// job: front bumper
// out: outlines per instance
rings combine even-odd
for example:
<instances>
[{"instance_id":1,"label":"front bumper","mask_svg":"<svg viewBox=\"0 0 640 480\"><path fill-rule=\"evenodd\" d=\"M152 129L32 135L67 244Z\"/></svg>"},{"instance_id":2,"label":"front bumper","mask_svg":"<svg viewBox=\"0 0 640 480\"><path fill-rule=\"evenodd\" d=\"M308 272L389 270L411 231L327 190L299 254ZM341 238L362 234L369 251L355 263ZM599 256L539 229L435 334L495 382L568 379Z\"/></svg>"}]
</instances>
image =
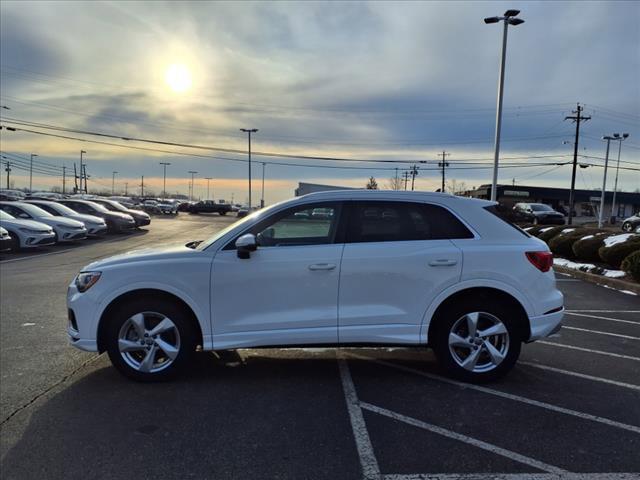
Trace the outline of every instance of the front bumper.
<instances>
[{"instance_id":1,"label":"front bumper","mask_svg":"<svg viewBox=\"0 0 640 480\"><path fill-rule=\"evenodd\" d=\"M560 310L535 317L530 317L529 320L531 333L528 342L538 340L547 337L560 330L562 321L564 314L564 306Z\"/></svg>"},{"instance_id":2,"label":"front bumper","mask_svg":"<svg viewBox=\"0 0 640 480\"><path fill-rule=\"evenodd\" d=\"M135 217L134 219L137 227L150 225L151 221L150 218L146 217Z\"/></svg>"},{"instance_id":3,"label":"front bumper","mask_svg":"<svg viewBox=\"0 0 640 480\"><path fill-rule=\"evenodd\" d=\"M96 329L91 320L92 313L95 309L95 304L88 294L81 294L77 289L73 280L67 291L67 305L68 313L67 332L70 345L87 352L97 352L98 348L96 336Z\"/></svg>"},{"instance_id":4,"label":"front bumper","mask_svg":"<svg viewBox=\"0 0 640 480\"><path fill-rule=\"evenodd\" d=\"M21 242L21 247L26 248L32 248L36 247L54 245L56 242L54 233L49 233L45 234L28 234Z\"/></svg>"}]
</instances>

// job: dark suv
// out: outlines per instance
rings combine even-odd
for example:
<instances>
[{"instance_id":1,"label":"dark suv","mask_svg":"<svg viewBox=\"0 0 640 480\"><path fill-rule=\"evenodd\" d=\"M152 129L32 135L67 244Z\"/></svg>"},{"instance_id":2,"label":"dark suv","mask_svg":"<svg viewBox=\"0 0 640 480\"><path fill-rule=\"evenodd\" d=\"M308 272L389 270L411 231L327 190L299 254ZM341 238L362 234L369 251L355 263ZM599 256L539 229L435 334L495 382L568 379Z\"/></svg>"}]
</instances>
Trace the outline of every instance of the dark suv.
<instances>
[{"instance_id":1,"label":"dark suv","mask_svg":"<svg viewBox=\"0 0 640 480\"><path fill-rule=\"evenodd\" d=\"M538 203L518 203L513 207L514 215L514 220L518 222L523 222L537 224L548 224L565 225L565 219L563 214L555 210L549 205Z\"/></svg>"},{"instance_id":2,"label":"dark suv","mask_svg":"<svg viewBox=\"0 0 640 480\"><path fill-rule=\"evenodd\" d=\"M57 202L66 206L79 213L92 215L100 217L104 219L109 232L119 232L131 230L136 228L136 223L131 215L119 212L114 212L110 211L104 206L92 201L71 199L62 199Z\"/></svg>"},{"instance_id":3,"label":"dark suv","mask_svg":"<svg viewBox=\"0 0 640 480\"><path fill-rule=\"evenodd\" d=\"M204 213L217 213L220 215L225 215L231 211L231 204L227 203L217 203L212 200L203 200L205 201L200 201L191 205L188 211L193 214Z\"/></svg>"}]
</instances>

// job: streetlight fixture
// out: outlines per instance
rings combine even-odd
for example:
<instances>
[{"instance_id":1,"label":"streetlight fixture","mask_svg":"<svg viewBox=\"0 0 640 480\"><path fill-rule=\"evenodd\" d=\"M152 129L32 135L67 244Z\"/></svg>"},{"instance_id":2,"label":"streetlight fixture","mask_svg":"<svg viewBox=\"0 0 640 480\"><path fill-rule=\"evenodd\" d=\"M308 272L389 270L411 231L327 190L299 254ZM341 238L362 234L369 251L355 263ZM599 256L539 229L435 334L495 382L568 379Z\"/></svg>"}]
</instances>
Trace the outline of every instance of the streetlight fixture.
<instances>
[{"instance_id":1,"label":"streetlight fixture","mask_svg":"<svg viewBox=\"0 0 640 480\"><path fill-rule=\"evenodd\" d=\"M163 198L166 198L166 168L169 164L170 166L172 164L168 162L159 162L159 164L163 166Z\"/></svg>"},{"instance_id":2,"label":"streetlight fixture","mask_svg":"<svg viewBox=\"0 0 640 480\"><path fill-rule=\"evenodd\" d=\"M197 171L190 171L187 173L190 173L192 178L191 179L191 188L190 201L193 201L194 185L194 175L198 173Z\"/></svg>"},{"instance_id":3,"label":"streetlight fixture","mask_svg":"<svg viewBox=\"0 0 640 480\"><path fill-rule=\"evenodd\" d=\"M497 187L498 171L502 113L504 81L506 56L507 39L508 25L516 26L525 22L519 18L515 18L521 12L518 10L507 10L503 17L489 17L484 19L485 24L490 24L504 22L502 47L498 88L497 108L496 115L495 143L494 162L493 175L491 193L491 200L496 202L497 194Z\"/></svg>"},{"instance_id":4,"label":"streetlight fixture","mask_svg":"<svg viewBox=\"0 0 640 480\"><path fill-rule=\"evenodd\" d=\"M624 133L621 135L617 133L614 133L614 137L619 141L619 146L617 164L616 168L616 172L614 188L611 211L610 220L614 224L617 216L614 214L615 210L615 205L616 199L618 178L621 150L622 141L626 140L629 136L629 133Z\"/></svg>"},{"instance_id":5,"label":"streetlight fixture","mask_svg":"<svg viewBox=\"0 0 640 480\"><path fill-rule=\"evenodd\" d=\"M251 160L251 134L258 132L258 129L248 129L242 128L239 130L248 134L248 187L249 191L248 192L249 210L251 210L252 204L252 193Z\"/></svg>"},{"instance_id":6,"label":"streetlight fixture","mask_svg":"<svg viewBox=\"0 0 640 480\"><path fill-rule=\"evenodd\" d=\"M33 158L39 156L36 154L31 153L30 158L30 174L29 191L32 192L32 183L33 165Z\"/></svg>"},{"instance_id":7,"label":"streetlight fixture","mask_svg":"<svg viewBox=\"0 0 640 480\"><path fill-rule=\"evenodd\" d=\"M599 214L598 221L598 228L602 228L603 220L603 215L604 205L606 190L606 182L608 165L610 146L610 140L618 140L619 134L610 135L604 136L603 135L602 139L607 141L604 170L602 191L601 193Z\"/></svg>"},{"instance_id":8,"label":"streetlight fixture","mask_svg":"<svg viewBox=\"0 0 640 480\"><path fill-rule=\"evenodd\" d=\"M205 178L207 181L207 200L211 199L210 198L209 191L210 180L212 180L212 177L205 177Z\"/></svg>"},{"instance_id":9,"label":"streetlight fixture","mask_svg":"<svg viewBox=\"0 0 640 480\"><path fill-rule=\"evenodd\" d=\"M112 195L116 194L115 193L115 176L118 172L117 171L113 171L112 174Z\"/></svg>"}]
</instances>

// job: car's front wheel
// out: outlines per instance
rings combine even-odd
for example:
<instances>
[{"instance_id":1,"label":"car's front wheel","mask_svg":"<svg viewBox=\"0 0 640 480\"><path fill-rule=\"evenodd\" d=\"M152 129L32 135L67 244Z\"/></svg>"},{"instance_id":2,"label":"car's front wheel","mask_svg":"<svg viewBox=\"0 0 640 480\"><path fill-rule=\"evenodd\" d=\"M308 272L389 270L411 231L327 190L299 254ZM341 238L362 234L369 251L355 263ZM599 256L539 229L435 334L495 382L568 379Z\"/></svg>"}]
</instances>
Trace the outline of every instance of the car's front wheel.
<instances>
[{"instance_id":1,"label":"car's front wheel","mask_svg":"<svg viewBox=\"0 0 640 480\"><path fill-rule=\"evenodd\" d=\"M438 315L431 343L440 364L446 372L462 380L477 383L492 381L505 375L514 365L519 357L522 340L517 327L517 313L509 308L486 301L469 301L453 305Z\"/></svg>"},{"instance_id":2,"label":"car's front wheel","mask_svg":"<svg viewBox=\"0 0 640 480\"><path fill-rule=\"evenodd\" d=\"M632 222L624 222L622 226L622 230L626 232L632 232L633 228L633 225L630 223Z\"/></svg>"},{"instance_id":3,"label":"car's front wheel","mask_svg":"<svg viewBox=\"0 0 640 480\"><path fill-rule=\"evenodd\" d=\"M126 376L138 381L149 382L166 380L172 377L186 365L195 350L197 342L189 314L183 308L167 300L149 299L143 298L123 305L118 309L110 320L106 334L106 345L108 354L113 365Z\"/></svg>"}]
</instances>

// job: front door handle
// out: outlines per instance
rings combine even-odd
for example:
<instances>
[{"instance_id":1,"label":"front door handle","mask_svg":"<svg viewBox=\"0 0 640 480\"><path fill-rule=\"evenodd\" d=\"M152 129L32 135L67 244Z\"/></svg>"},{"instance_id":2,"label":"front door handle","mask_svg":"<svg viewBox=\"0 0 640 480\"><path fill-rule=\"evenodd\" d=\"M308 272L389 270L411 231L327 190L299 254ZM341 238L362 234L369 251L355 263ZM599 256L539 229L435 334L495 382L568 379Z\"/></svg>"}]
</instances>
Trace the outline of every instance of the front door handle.
<instances>
[{"instance_id":1,"label":"front door handle","mask_svg":"<svg viewBox=\"0 0 640 480\"><path fill-rule=\"evenodd\" d=\"M452 266L457 264L457 260L451 259L440 259L436 260L429 261L429 265L434 267L443 266Z\"/></svg>"},{"instance_id":2,"label":"front door handle","mask_svg":"<svg viewBox=\"0 0 640 480\"><path fill-rule=\"evenodd\" d=\"M332 270L336 268L336 264L325 263L322 263L318 264L312 264L308 266L309 270L315 271L324 270Z\"/></svg>"}]
</instances>

